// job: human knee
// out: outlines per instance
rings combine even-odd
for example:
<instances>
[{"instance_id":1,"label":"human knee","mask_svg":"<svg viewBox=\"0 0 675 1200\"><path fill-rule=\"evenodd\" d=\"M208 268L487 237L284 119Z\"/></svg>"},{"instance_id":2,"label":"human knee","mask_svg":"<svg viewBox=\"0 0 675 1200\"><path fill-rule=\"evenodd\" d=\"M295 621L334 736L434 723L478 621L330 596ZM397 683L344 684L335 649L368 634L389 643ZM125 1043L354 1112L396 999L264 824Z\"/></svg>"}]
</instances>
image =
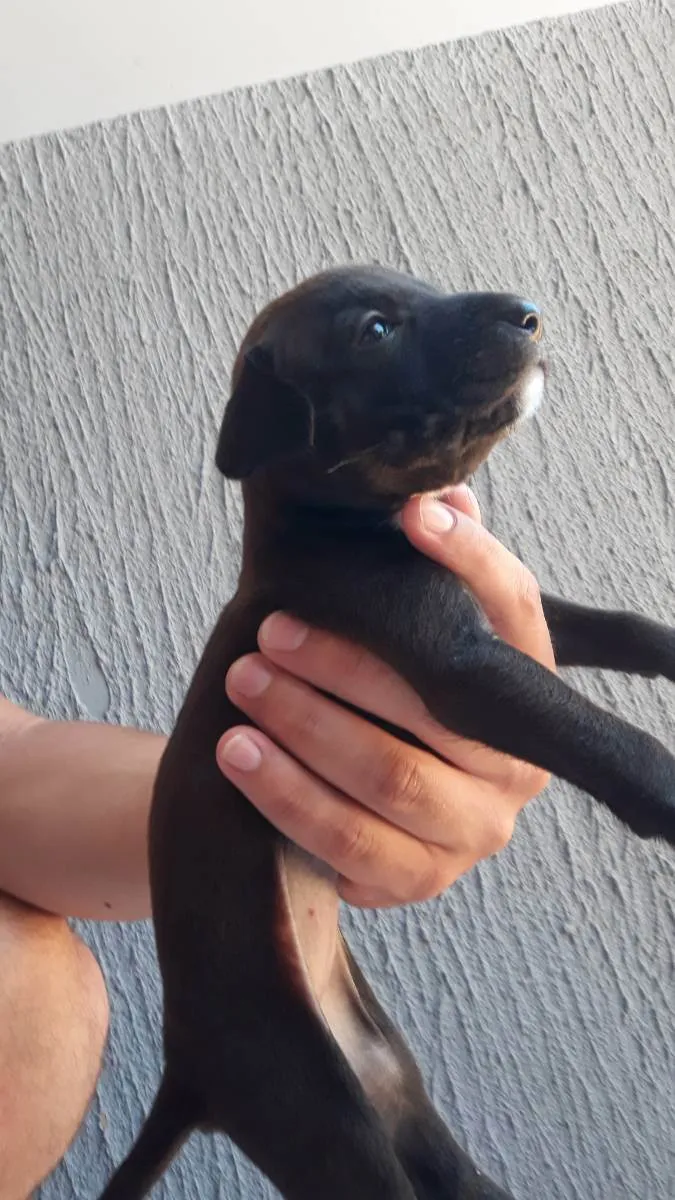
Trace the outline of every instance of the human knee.
<instances>
[{"instance_id":1,"label":"human knee","mask_svg":"<svg viewBox=\"0 0 675 1200\"><path fill-rule=\"evenodd\" d=\"M108 1029L108 1003L103 977L94 957L62 920L0 895L0 1195L3 1200L18 1200L28 1194L57 1163L76 1134L95 1088Z\"/></svg>"}]
</instances>

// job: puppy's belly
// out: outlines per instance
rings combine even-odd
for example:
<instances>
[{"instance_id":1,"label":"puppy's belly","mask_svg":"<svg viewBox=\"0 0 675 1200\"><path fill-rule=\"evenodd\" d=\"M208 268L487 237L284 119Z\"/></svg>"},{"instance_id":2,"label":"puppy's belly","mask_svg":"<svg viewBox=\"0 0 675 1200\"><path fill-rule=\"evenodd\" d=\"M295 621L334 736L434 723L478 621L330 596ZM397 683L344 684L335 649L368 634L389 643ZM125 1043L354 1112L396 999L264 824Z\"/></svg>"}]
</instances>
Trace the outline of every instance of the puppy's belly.
<instances>
[{"instance_id":1,"label":"puppy's belly","mask_svg":"<svg viewBox=\"0 0 675 1200\"><path fill-rule=\"evenodd\" d=\"M402 1101L403 1073L394 1051L364 1007L348 967L338 926L339 900L336 888L336 874L315 858L287 842L280 851L279 874L283 954L288 955L289 966L307 997L307 1002L335 1039L370 1100L385 1121L395 1123Z\"/></svg>"}]
</instances>

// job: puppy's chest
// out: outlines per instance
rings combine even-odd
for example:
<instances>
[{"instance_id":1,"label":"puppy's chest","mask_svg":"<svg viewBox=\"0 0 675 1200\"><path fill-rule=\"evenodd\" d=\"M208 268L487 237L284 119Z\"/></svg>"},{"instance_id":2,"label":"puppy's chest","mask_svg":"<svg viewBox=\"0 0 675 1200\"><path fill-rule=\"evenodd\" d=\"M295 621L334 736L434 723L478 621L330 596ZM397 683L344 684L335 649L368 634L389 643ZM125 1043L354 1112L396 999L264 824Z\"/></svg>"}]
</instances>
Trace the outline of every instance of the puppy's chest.
<instances>
[{"instance_id":1,"label":"puppy's chest","mask_svg":"<svg viewBox=\"0 0 675 1200\"><path fill-rule=\"evenodd\" d=\"M271 553L261 557L261 584L268 589L270 607L286 609L304 621L362 645L391 663L391 650L395 649L394 661L405 662L419 654L427 660L429 644L446 644L450 628L459 636L485 620L467 589L452 572L418 552L401 532L390 523L384 529L327 532L322 536L304 530L295 536L280 540Z\"/></svg>"}]
</instances>

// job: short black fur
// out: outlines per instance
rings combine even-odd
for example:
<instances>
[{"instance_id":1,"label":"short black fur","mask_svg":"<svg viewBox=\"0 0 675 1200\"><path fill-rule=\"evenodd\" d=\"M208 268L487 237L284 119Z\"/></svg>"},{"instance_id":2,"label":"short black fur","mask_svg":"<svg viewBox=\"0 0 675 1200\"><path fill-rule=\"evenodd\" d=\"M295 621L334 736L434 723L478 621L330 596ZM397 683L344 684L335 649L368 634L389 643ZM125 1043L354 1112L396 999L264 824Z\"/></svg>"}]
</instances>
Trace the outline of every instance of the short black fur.
<instances>
[{"instance_id":1,"label":"short black fur","mask_svg":"<svg viewBox=\"0 0 675 1200\"><path fill-rule=\"evenodd\" d=\"M396 526L396 514L409 495L465 480L495 445L539 399L545 374L537 309L510 295L444 296L424 283L377 269L347 268L312 279L267 308L251 326L234 370L234 387L218 445L218 465L231 478L244 479L245 526L243 566L237 594L222 614L199 665L158 772L150 826L150 861L155 927L164 987L165 1074L157 1101L135 1147L104 1193L105 1200L140 1200L193 1128L227 1133L290 1200L508 1200L508 1194L476 1168L433 1109L410 1051L381 1008L337 931L337 898L331 874L288 844L220 773L214 747L224 730L244 719L224 695L223 678L233 660L256 649L259 623L280 608L368 647L409 681L439 721L459 733L541 766L589 792L639 835L675 840L675 761L657 740L595 706L556 676L494 636L473 600L453 576L415 551ZM559 665L603 667L675 680L675 632L640 616L594 611L544 597ZM316 972L316 939L331 948L328 971ZM374 315L383 318L376 342L361 332ZM303 923L308 904L317 919L310 933Z\"/></svg>"}]
</instances>

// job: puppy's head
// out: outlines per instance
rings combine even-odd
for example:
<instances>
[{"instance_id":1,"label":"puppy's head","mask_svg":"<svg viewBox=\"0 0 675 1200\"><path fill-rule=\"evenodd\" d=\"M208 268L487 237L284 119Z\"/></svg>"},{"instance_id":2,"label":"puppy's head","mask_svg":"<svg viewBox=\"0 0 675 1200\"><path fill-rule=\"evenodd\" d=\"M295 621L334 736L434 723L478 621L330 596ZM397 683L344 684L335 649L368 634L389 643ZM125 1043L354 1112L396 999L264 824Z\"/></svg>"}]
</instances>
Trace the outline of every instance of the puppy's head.
<instances>
[{"instance_id":1,"label":"puppy's head","mask_svg":"<svg viewBox=\"0 0 675 1200\"><path fill-rule=\"evenodd\" d=\"M395 507L417 492L432 491L465 480L514 425L535 410L543 394L545 369L540 349L541 319L536 306L511 295L487 293L447 295L411 277L378 268L337 269L312 278L271 304L258 316L246 336L235 364L232 393L222 425L215 462L228 478L242 479L262 471L281 489L311 502L357 506Z\"/></svg>"}]
</instances>

